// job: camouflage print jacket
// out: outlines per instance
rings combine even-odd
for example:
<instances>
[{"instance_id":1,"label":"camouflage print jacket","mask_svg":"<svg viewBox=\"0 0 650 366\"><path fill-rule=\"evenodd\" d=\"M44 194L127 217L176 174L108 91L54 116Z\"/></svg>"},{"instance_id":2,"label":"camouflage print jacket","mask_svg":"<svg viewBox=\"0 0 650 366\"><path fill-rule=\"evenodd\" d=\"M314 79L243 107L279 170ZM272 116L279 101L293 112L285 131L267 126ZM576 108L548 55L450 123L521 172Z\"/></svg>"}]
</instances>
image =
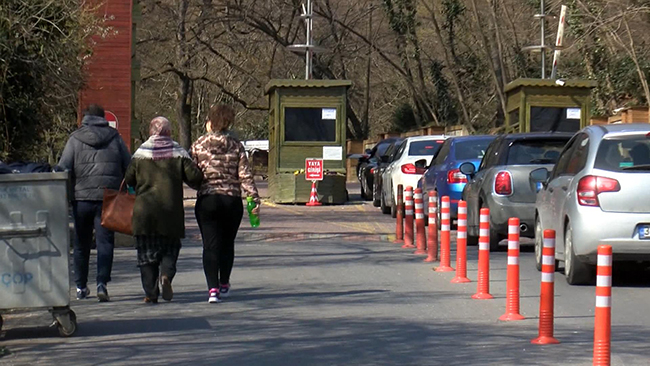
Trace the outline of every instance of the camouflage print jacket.
<instances>
[{"instance_id":1,"label":"camouflage print jacket","mask_svg":"<svg viewBox=\"0 0 650 366\"><path fill-rule=\"evenodd\" d=\"M224 134L214 133L208 133L199 138L192 146L190 152L192 158L202 171L204 176L203 182L198 192L198 196L213 194L220 194L232 196L242 196L242 190L249 196L253 197L256 203L260 203L258 192L254 182L252 171L248 161L244 147L239 140Z\"/></svg>"}]
</instances>

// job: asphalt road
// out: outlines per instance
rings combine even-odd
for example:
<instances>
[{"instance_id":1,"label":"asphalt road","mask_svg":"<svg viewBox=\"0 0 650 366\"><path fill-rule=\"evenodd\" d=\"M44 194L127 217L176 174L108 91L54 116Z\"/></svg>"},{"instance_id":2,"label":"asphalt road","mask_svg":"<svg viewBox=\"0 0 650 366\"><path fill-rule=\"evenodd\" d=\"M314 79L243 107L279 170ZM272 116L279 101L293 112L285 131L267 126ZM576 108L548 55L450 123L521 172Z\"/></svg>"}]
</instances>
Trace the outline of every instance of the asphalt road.
<instances>
[{"instance_id":1,"label":"asphalt road","mask_svg":"<svg viewBox=\"0 0 650 366\"><path fill-rule=\"evenodd\" d=\"M476 283L450 284L453 273L438 274L418 256L387 241L321 237L296 240L243 240L238 243L236 265L232 280L233 297L220 304L208 304L199 243L191 237L184 242L175 286L176 294L173 302L150 307L141 303L142 293L133 249L117 249L114 279L109 288L114 301L102 305L92 300L71 302L81 325L74 338L61 339L54 328L47 328L48 318L45 314L7 316L0 344L12 353L0 358L0 365L52 365L60 363L75 365L472 365L591 365L595 290L592 286L577 287L567 285L561 272L556 275L555 334L562 344L538 347L529 343L537 334L537 317L540 274L535 270L532 250L524 250L521 257L521 312L527 320L506 323L496 320L505 310L506 252L493 253L491 257L491 292L496 299L483 301L469 299L476 290ZM650 365L650 318L647 314L650 297L650 277L647 272L624 272L619 268L614 275L612 331L612 365ZM393 221L365 203L350 206L350 210L330 210L336 217L352 226L365 224L354 219L360 216L374 219L378 227L392 227ZM262 225L274 226L288 217L276 217L272 207L266 207ZM476 247L469 247L469 278L476 280ZM287 216L292 209L303 213L301 205L277 208Z\"/></svg>"}]
</instances>

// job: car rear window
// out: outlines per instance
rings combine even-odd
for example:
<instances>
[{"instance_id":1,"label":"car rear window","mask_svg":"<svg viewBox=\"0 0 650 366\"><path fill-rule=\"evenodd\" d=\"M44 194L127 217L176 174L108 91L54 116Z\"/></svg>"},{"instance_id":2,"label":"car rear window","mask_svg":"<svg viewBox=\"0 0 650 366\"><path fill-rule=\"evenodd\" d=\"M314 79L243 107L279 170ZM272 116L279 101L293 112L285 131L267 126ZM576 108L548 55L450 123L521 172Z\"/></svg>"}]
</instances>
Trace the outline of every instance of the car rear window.
<instances>
[{"instance_id":1,"label":"car rear window","mask_svg":"<svg viewBox=\"0 0 650 366\"><path fill-rule=\"evenodd\" d=\"M523 165L546 164L555 164L564 147L568 141L568 139L542 139L538 140L521 140L512 142L509 148L507 162L508 165Z\"/></svg>"},{"instance_id":2,"label":"car rear window","mask_svg":"<svg viewBox=\"0 0 650 366\"><path fill-rule=\"evenodd\" d=\"M389 140L387 141L383 141L378 144L375 156L382 156L386 155L386 152L389 147L397 140Z\"/></svg>"},{"instance_id":3,"label":"car rear window","mask_svg":"<svg viewBox=\"0 0 650 366\"><path fill-rule=\"evenodd\" d=\"M425 141L419 140L421 141L413 141L410 143L408 155L411 156L431 156L435 155L444 141L445 140L423 140Z\"/></svg>"},{"instance_id":4,"label":"car rear window","mask_svg":"<svg viewBox=\"0 0 650 366\"><path fill-rule=\"evenodd\" d=\"M482 159L489 145L494 139L483 139L481 140L476 140L457 142L455 144L455 160L469 160Z\"/></svg>"},{"instance_id":5,"label":"car rear window","mask_svg":"<svg viewBox=\"0 0 650 366\"><path fill-rule=\"evenodd\" d=\"M606 138L600 142L595 163L594 168L603 170L620 172L621 171L650 171L650 139L644 134L629 136L610 138Z\"/></svg>"}]
</instances>

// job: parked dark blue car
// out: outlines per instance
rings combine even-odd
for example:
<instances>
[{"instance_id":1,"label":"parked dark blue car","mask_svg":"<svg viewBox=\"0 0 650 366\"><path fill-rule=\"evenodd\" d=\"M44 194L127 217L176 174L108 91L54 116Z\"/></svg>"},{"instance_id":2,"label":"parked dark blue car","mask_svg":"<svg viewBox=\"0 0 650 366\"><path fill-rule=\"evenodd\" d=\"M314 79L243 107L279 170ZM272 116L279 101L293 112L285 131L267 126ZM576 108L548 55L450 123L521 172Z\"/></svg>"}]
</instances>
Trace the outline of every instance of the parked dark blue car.
<instances>
[{"instance_id":1,"label":"parked dark blue car","mask_svg":"<svg viewBox=\"0 0 650 366\"><path fill-rule=\"evenodd\" d=\"M451 215L452 219L457 219L457 207L467 180L466 176L460 172L459 166L466 162L472 162L478 170L478 168L488 146L496 137L491 135L482 135L478 136L463 136L450 138L445 141L431 162L427 170L418 183L418 187L422 189L425 193L432 190L437 191L439 199L444 196L449 196L451 203ZM429 205L425 204L425 208Z\"/></svg>"}]
</instances>

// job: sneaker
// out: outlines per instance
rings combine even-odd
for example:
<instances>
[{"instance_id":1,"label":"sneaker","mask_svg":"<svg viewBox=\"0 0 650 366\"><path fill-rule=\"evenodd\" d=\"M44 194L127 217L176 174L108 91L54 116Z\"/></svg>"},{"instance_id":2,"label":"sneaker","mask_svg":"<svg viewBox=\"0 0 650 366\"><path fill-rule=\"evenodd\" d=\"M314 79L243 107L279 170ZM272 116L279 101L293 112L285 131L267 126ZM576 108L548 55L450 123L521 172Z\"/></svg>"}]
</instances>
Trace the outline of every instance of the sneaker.
<instances>
[{"instance_id":1,"label":"sneaker","mask_svg":"<svg viewBox=\"0 0 650 366\"><path fill-rule=\"evenodd\" d=\"M100 303L101 302L107 302L110 300L107 289L105 284L98 284L97 289L97 297Z\"/></svg>"},{"instance_id":2,"label":"sneaker","mask_svg":"<svg viewBox=\"0 0 650 366\"><path fill-rule=\"evenodd\" d=\"M144 303L147 304L153 305L158 303L158 299L157 298L153 298L145 297L144 299Z\"/></svg>"},{"instance_id":3,"label":"sneaker","mask_svg":"<svg viewBox=\"0 0 650 366\"><path fill-rule=\"evenodd\" d=\"M217 303L221 302L220 294L219 293L219 289L215 288L211 288L209 292L209 297L208 302L211 303Z\"/></svg>"},{"instance_id":4,"label":"sneaker","mask_svg":"<svg viewBox=\"0 0 650 366\"><path fill-rule=\"evenodd\" d=\"M173 297L173 290L171 284L171 282L167 276L162 276L161 278L162 292L162 298L167 301L171 301Z\"/></svg>"},{"instance_id":5,"label":"sneaker","mask_svg":"<svg viewBox=\"0 0 650 366\"><path fill-rule=\"evenodd\" d=\"M219 293L221 298L226 298L230 296L230 284L226 284L224 285L220 285L219 289Z\"/></svg>"},{"instance_id":6,"label":"sneaker","mask_svg":"<svg viewBox=\"0 0 650 366\"><path fill-rule=\"evenodd\" d=\"M76 291L76 296L77 300L79 300L86 299L90 294L90 290L87 288L79 289L78 287Z\"/></svg>"}]
</instances>

